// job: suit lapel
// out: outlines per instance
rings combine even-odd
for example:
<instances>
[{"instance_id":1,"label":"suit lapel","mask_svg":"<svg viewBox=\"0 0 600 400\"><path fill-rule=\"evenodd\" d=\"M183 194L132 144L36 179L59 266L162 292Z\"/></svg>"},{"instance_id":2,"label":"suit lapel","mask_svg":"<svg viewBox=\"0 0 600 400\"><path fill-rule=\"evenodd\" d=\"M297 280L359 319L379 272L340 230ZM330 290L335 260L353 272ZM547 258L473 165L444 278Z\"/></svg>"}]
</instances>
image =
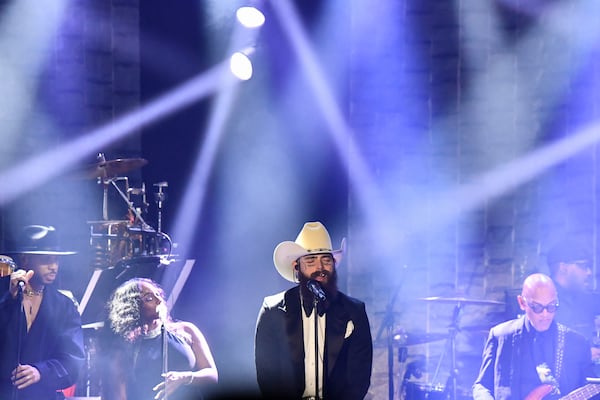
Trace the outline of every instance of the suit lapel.
<instances>
[{"instance_id":1,"label":"suit lapel","mask_svg":"<svg viewBox=\"0 0 600 400\"><path fill-rule=\"evenodd\" d=\"M286 331L288 340L288 346L290 350L295 376L304 388L304 345L302 321L301 314L302 310L300 300L299 288L297 287L286 292L284 299L284 305L286 309L285 318Z\"/></svg>"},{"instance_id":2,"label":"suit lapel","mask_svg":"<svg viewBox=\"0 0 600 400\"><path fill-rule=\"evenodd\" d=\"M346 311L341 301L339 296L333 303L327 313L326 332L326 348L327 358L326 362L327 366L328 376L330 375L337 359L339 355L344 342L344 337L347 324L350 319L350 315Z\"/></svg>"},{"instance_id":3,"label":"suit lapel","mask_svg":"<svg viewBox=\"0 0 600 400\"><path fill-rule=\"evenodd\" d=\"M285 320L287 337L296 376L304 386L304 342L301 313L302 309L300 301L299 287L288 290L284 297ZM327 359L325 360L328 376L330 375L344 343L344 337L347 325L350 319L350 315L345 308L340 294L338 297L331 305L326 314L326 349Z\"/></svg>"}]
</instances>

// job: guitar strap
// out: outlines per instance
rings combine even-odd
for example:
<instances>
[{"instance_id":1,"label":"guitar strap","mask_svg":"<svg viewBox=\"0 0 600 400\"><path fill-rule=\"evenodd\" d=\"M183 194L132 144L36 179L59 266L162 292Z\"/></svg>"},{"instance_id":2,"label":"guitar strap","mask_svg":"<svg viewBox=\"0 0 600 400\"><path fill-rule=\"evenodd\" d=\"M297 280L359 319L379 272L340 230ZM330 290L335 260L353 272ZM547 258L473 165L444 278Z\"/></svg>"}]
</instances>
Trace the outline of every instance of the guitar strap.
<instances>
[{"instance_id":1,"label":"guitar strap","mask_svg":"<svg viewBox=\"0 0 600 400\"><path fill-rule=\"evenodd\" d=\"M566 327L558 322L557 325L558 330L557 339L557 343L555 363L555 379L559 383L562 370L564 353L565 339Z\"/></svg>"}]
</instances>

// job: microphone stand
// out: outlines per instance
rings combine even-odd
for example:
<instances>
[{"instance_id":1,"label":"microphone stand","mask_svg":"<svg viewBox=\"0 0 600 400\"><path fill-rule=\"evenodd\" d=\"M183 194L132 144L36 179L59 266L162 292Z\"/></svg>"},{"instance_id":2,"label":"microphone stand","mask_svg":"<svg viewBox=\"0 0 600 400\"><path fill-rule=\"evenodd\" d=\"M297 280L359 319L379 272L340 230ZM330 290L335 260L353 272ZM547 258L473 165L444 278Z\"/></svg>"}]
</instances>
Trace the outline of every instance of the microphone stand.
<instances>
[{"instance_id":1,"label":"microphone stand","mask_svg":"<svg viewBox=\"0 0 600 400\"><path fill-rule=\"evenodd\" d=\"M21 282L19 282L18 287L17 299L19 306L18 322L17 351L17 367L20 365L21 357L22 337L23 329L22 330L24 312L23 299L23 290L24 284ZM17 400L19 396L18 395L18 390L16 386L13 386L13 391L12 396L13 400Z\"/></svg>"},{"instance_id":2,"label":"microphone stand","mask_svg":"<svg viewBox=\"0 0 600 400\"><path fill-rule=\"evenodd\" d=\"M393 310L398 295L405 275L403 274L399 285L395 288L392 296L386 307L385 315L377 333L375 341L379 341L384 330L386 331L387 337L388 382L388 399L393 400L395 391L394 386L394 361L393 338L393 331L395 323L394 311ZM406 359L406 348L399 349L399 361L403 363ZM401 383L400 392L402 392L404 384L404 379Z\"/></svg>"},{"instance_id":3,"label":"microphone stand","mask_svg":"<svg viewBox=\"0 0 600 400\"><path fill-rule=\"evenodd\" d=\"M314 295L313 305L314 327L315 356L315 396L316 400L320 400L319 389L319 358L318 331L318 327L319 317L317 309L319 301L317 297Z\"/></svg>"},{"instance_id":4,"label":"microphone stand","mask_svg":"<svg viewBox=\"0 0 600 400\"><path fill-rule=\"evenodd\" d=\"M388 395L389 400L393 400L394 396L394 361L393 338L393 329L395 324L393 307L397 296L399 292L399 286L390 301L387 305L385 315L377 335L377 341L385 328L387 339L388 379Z\"/></svg>"},{"instance_id":5,"label":"microphone stand","mask_svg":"<svg viewBox=\"0 0 600 400\"><path fill-rule=\"evenodd\" d=\"M164 383L164 395L162 399L167 400L167 379L166 374L168 370L168 343L164 320L161 326L161 332L162 348L161 352L162 364L162 374L164 375L163 379Z\"/></svg>"}]
</instances>

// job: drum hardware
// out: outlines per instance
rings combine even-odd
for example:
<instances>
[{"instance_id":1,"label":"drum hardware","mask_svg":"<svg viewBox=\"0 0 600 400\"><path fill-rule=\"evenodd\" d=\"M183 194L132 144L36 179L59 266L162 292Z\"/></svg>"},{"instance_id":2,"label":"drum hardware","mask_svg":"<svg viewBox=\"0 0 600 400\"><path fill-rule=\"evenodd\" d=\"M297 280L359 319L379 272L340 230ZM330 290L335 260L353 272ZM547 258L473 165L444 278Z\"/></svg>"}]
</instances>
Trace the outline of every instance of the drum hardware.
<instances>
[{"instance_id":1,"label":"drum hardware","mask_svg":"<svg viewBox=\"0 0 600 400\"><path fill-rule=\"evenodd\" d=\"M411 381L407 381L405 384L405 400L443 400L447 399L445 387L441 384L435 385L422 384L417 382Z\"/></svg>"},{"instance_id":2,"label":"drum hardware","mask_svg":"<svg viewBox=\"0 0 600 400\"><path fill-rule=\"evenodd\" d=\"M128 186L127 192L129 201L131 201L131 195L134 195L141 196L141 210L140 212L146 213L148 210L149 203L148 205L146 194L145 183L142 183L142 184L141 188L129 188Z\"/></svg>"},{"instance_id":3,"label":"drum hardware","mask_svg":"<svg viewBox=\"0 0 600 400\"><path fill-rule=\"evenodd\" d=\"M163 182L156 183L152 186L158 187L158 192L154 192L154 198L157 205L158 211L158 216L157 221L158 219L157 228L158 232L162 232L162 209L163 203L166 199L166 193L162 190L168 186L168 182L163 181Z\"/></svg>"},{"instance_id":4,"label":"drum hardware","mask_svg":"<svg viewBox=\"0 0 600 400\"><path fill-rule=\"evenodd\" d=\"M442 397L429 397L439 390L440 385L435 385L435 391L429 389L432 385L425 385L411 381L411 378L421 379L425 370L425 361L421 358L407 363L409 347L444 340L448 338L448 333L442 333L414 332L410 333L402 329L395 333L393 337L394 343L399 347L398 352L398 361L400 365L405 364L404 373L398 387L399 398L409 400L425 399L430 398L435 399L437 398L442 399Z\"/></svg>"},{"instance_id":5,"label":"drum hardware","mask_svg":"<svg viewBox=\"0 0 600 400\"><path fill-rule=\"evenodd\" d=\"M97 158L97 163L87 167L78 175L97 179L97 183L103 186L102 221L87 221L90 226L90 243L93 259L93 267L98 269L119 267L139 261L158 261L163 265L163 258L171 256L172 242L169 236L162 232L162 210L166 195L164 188L168 187L168 182L160 182L153 185L158 188L158 192L153 194L158 207L158 231L154 230L144 219L143 214L148 212L148 203L145 182L139 187L129 187L129 177L121 175L127 172L147 164L146 160L141 158L106 160L104 153L98 153ZM108 213L108 192L110 187L114 188L118 195L127 205L127 214L123 220L110 220Z\"/></svg>"},{"instance_id":6,"label":"drum hardware","mask_svg":"<svg viewBox=\"0 0 600 400\"><path fill-rule=\"evenodd\" d=\"M88 166L79 171L75 176L86 178L93 178L97 179L97 183L103 185L103 219L108 221L108 190L111 185L115 188L117 192L126 202L130 211L143 222L141 218L141 213L136 210L132 205L129 196L129 185L128 178L122 175L125 173L143 166L147 164L147 160L140 158L106 160L104 153L98 153L96 158L98 162ZM125 194L115 183L119 181L124 181L126 187Z\"/></svg>"},{"instance_id":7,"label":"drum hardware","mask_svg":"<svg viewBox=\"0 0 600 400\"><path fill-rule=\"evenodd\" d=\"M129 192L128 179L120 177L116 178L104 179L103 181L105 193L104 197L105 201L103 205L103 210L107 210L107 197L106 193L108 184L112 185L116 191L126 203L129 211L134 217L135 221L139 221L144 227L150 228L150 226L146 223L141 214L141 209L134 207L134 203L130 201L129 193L125 193L115 182L119 180L125 180L126 184L126 191ZM103 218L107 219L107 213L103 213Z\"/></svg>"},{"instance_id":8,"label":"drum hardware","mask_svg":"<svg viewBox=\"0 0 600 400\"><path fill-rule=\"evenodd\" d=\"M127 235L128 237L127 227L129 222L126 220L109 220L105 221L87 221L90 226L90 243L93 253L93 264L94 268L102 268L113 265L122 258L128 256Z\"/></svg>"},{"instance_id":9,"label":"drum hardware","mask_svg":"<svg viewBox=\"0 0 600 400\"><path fill-rule=\"evenodd\" d=\"M17 269L16 263L14 261L11 257L4 255L0 255L0 277L3 277L8 276Z\"/></svg>"},{"instance_id":10,"label":"drum hardware","mask_svg":"<svg viewBox=\"0 0 600 400\"><path fill-rule=\"evenodd\" d=\"M84 167L75 174L77 177L91 179L98 178L100 184L105 179L116 178L132 170L140 168L147 164L147 160L140 158L106 160L104 153L98 153L96 158L98 162L94 164Z\"/></svg>"},{"instance_id":11,"label":"drum hardware","mask_svg":"<svg viewBox=\"0 0 600 400\"><path fill-rule=\"evenodd\" d=\"M166 234L162 232L157 232L153 229L145 229L133 226L128 228L130 245L131 247L131 257L160 256L171 254L172 243L170 237Z\"/></svg>"},{"instance_id":12,"label":"drum hardware","mask_svg":"<svg viewBox=\"0 0 600 400\"><path fill-rule=\"evenodd\" d=\"M410 333L404 330L400 330L394 334L393 339L396 344L401 347L410 346L429 343L432 342L444 340L448 338L448 334L446 333L414 332Z\"/></svg>"},{"instance_id":13,"label":"drum hardware","mask_svg":"<svg viewBox=\"0 0 600 400\"><path fill-rule=\"evenodd\" d=\"M126 221L115 220L117 221L87 221L91 225L90 242L94 255L94 267L102 269L108 266L109 268L120 267L124 263L130 263L134 260L145 261L169 257L172 249L172 241L166 233L156 231L150 227L135 226Z\"/></svg>"},{"instance_id":14,"label":"drum hardware","mask_svg":"<svg viewBox=\"0 0 600 400\"><path fill-rule=\"evenodd\" d=\"M418 300L435 303L454 304L454 307L451 322L448 328L448 334L447 343L438 361L433 378L434 383L439 373L442 362L445 357L448 350L450 351L450 373L446 384L444 393L448 395L450 400L457 400L457 380L456 345L456 335L460 330L459 326L460 312L465 305L503 305L506 303L498 301L483 299L472 299L461 297L427 297L418 299Z\"/></svg>"},{"instance_id":15,"label":"drum hardware","mask_svg":"<svg viewBox=\"0 0 600 400\"><path fill-rule=\"evenodd\" d=\"M84 335L85 365L81 375L77 384L77 390L79 395L85 395L85 398L92 398L88 396L95 396L100 394L101 383L99 367L99 359L98 348L99 338L101 334L101 330L104 326L104 322L102 321L82 325Z\"/></svg>"},{"instance_id":16,"label":"drum hardware","mask_svg":"<svg viewBox=\"0 0 600 400\"><path fill-rule=\"evenodd\" d=\"M473 299L461 297L428 297L416 299L422 301L438 303L456 304L461 306L464 305L503 305L506 303L499 301L484 299Z\"/></svg>"},{"instance_id":17,"label":"drum hardware","mask_svg":"<svg viewBox=\"0 0 600 400\"><path fill-rule=\"evenodd\" d=\"M402 273L400 277L399 282L393 290L385 310L383 319L377 333L375 340L376 342L380 342L384 331L386 334L387 361L388 365L388 399L393 400L395 391L394 384L394 337L395 317L397 313L393 311L395 304L404 280L406 267L401 268Z\"/></svg>"},{"instance_id":18,"label":"drum hardware","mask_svg":"<svg viewBox=\"0 0 600 400\"><path fill-rule=\"evenodd\" d=\"M401 349L407 347L425 344L433 342L445 340L449 337L448 333L440 332L441 333L433 332L427 332L415 331L409 332L403 329L401 329L392 334L392 342L394 346ZM374 340L374 348L385 348L387 345L387 341L383 340Z\"/></svg>"}]
</instances>

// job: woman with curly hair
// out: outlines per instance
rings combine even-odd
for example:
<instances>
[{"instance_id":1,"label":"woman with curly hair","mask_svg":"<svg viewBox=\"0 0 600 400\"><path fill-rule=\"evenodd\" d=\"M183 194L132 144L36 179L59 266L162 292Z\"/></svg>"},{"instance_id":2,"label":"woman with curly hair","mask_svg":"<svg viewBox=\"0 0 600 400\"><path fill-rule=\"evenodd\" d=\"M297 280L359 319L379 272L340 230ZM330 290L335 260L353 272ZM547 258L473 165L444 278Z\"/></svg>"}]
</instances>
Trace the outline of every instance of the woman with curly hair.
<instances>
[{"instance_id":1,"label":"woman with curly hair","mask_svg":"<svg viewBox=\"0 0 600 400\"><path fill-rule=\"evenodd\" d=\"M104 350L102 356L106 357L102 386L103 398L112 400L181 399L198 399L201 394L200 388L217 383L218 373L211 351L201 331L192 322L172 320L167 309L164 292L154 281L143 278L134 278L120 285L113 293L107 305L108 320L105 326Z\"/></svg>"}]
</instances>

